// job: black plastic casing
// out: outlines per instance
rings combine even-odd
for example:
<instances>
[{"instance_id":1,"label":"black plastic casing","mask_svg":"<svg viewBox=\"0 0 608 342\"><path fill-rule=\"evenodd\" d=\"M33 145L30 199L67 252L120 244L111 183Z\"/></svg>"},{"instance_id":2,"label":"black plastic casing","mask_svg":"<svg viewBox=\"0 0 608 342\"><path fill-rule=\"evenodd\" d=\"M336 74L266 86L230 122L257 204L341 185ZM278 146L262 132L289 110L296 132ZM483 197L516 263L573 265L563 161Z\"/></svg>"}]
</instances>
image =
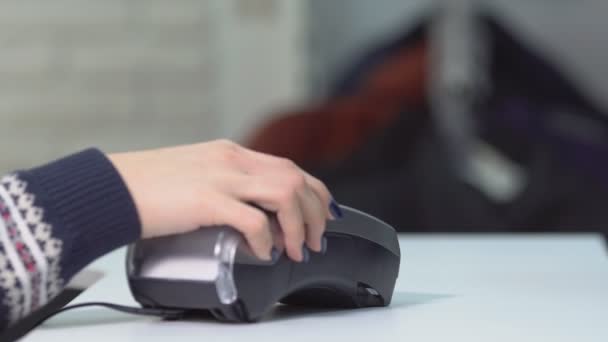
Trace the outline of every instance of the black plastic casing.
<instances>
[{"instance_id":1,"label":"black plastic casing","mask_svg":"<svg viewBox=\"0 0 608 342\"><path fill-rule=\"evenodd\" d=\"M233 276L238 296L231 304L223 304L219 299L214 282L139 277L133 265L138 263L138 258L146 258L145 254L138 250L138 243L130 247L127 259L129 285L135 299L145 307L157 307L188 310L192 313L210 313L216 318L223 321L250 322L259 320L278 303L310 307L333 308L354 308L378 306L386 306L390 304L398 275L401 256L396 232L392 227L368 215L343 206L343 219L329 222L325 235L328 249L323 253L311 252L309 261L305 263L296 263L283 254L275 263L262 263L240 262L238 256L233 265Z\"/></svg>"}]
</instances>

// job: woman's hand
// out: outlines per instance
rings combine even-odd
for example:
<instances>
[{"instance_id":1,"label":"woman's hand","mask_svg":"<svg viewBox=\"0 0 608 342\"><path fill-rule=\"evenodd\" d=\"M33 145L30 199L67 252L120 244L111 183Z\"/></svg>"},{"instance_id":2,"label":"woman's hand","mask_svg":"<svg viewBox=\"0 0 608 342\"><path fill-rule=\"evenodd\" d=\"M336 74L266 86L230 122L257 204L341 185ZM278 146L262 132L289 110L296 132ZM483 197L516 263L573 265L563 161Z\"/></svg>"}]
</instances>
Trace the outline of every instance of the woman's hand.
<instances>
[{"instance_id":1,"label":"woman's hand","mask_svg":"<svg viewBox=\"0 0 608 342\"><path fill-rule=\"evenodd\" d=\"M229 225L242 232L255 254L262 259L270 259L271 251L274 244L285 246L288 256L295 261L302 261L304 242L311 249L318 252L322 249L321 242L327 219L333 219L329 209L332 200L329 191L322 182L304 172L291 161L251 151L230 141L221 140L205 143L153 150L108 155L124 179L137 207L142 224L142 237L147 238L191 231L204 226ZM274 241L267 214L258 208L275 213L281 228L281 241Z\"/></svg>"}]
</instances>

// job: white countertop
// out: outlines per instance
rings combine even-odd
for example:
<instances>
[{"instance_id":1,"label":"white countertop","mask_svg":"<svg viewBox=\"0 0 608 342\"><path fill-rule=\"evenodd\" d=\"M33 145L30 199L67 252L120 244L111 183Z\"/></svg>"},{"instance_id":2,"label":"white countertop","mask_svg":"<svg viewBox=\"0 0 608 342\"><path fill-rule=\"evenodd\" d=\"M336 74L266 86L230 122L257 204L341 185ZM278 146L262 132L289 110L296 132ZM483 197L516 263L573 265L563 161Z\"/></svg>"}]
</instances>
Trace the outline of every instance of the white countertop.
<instances>
[{"instance_id":1,"label":"white countertop","mask_svg":"<svg viewBox=\"0 0 608 342\"><path fill-rule=\"evenodd\" d=\"M341 340L374 342L387 340L410 341L575 341L608 341L608 259L602 239L594 235L490 235L486 236L468 235L457 236L441 235L406 235L400 237L402 256L400 275L390 307L339 311L316 311L286 308L273 313L260 322L252 324L229 324L208 320L167 322L154 318L131 316L100 308L80 309L59 315L25 337L23 341L134 341L145 342L164 341L172 338L181 341L310 341ZM105 271L105 276L72 302L103 301L135 305L127 286L124 271L124 248L101 258L88 268Z\"/></svg>"}]
</instances>

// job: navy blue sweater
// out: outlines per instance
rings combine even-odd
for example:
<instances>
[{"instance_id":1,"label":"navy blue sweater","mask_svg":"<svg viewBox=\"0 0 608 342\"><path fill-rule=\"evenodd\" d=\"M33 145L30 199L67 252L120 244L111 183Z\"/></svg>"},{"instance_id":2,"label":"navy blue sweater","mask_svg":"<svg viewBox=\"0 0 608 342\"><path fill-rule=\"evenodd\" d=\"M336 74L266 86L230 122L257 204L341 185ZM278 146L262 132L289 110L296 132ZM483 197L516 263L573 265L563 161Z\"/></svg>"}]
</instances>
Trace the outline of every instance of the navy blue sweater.
<instances>
[{"instance_id":1,"label":"navy blue sweater","mask_svg":"<svg viewBox=\"0 0 608 342\"><path fill-rule=\"evenodd\" d=\"M141 234L140 221L133 201L120 175L104 154L96 149L90 149L37 168L22 171L2 177L0 184L0 329L13 324L44 305L61 291L66 283L80 270L93 260L114 249L135 241Z\"/></svg>"}]
</instances>

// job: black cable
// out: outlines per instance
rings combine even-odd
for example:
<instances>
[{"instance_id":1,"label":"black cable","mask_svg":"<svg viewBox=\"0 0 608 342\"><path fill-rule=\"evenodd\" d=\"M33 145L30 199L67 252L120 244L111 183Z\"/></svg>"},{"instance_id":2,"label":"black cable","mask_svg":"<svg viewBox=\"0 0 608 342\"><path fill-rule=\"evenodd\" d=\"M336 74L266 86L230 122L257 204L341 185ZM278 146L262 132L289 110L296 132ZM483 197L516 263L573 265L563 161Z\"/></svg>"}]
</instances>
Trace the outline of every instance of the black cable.
<instances>
[{"instance_id":1,"label":"black cable","mask_svg":"<svg viewBox=\"0 0 608 342\"><path fill-rule=\"evenodd\" d=\"M186 311L185 310L173 309L145 308L127 306L103 302L86 302L84 303L69 305L50 313L37 322L36 327L56 315L66 311L86 307L99 306L125 313L139 315L160 317L166 319L173 320L181 318L185 315Z\"/></svg>"}]
</instances>

